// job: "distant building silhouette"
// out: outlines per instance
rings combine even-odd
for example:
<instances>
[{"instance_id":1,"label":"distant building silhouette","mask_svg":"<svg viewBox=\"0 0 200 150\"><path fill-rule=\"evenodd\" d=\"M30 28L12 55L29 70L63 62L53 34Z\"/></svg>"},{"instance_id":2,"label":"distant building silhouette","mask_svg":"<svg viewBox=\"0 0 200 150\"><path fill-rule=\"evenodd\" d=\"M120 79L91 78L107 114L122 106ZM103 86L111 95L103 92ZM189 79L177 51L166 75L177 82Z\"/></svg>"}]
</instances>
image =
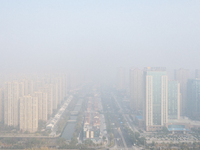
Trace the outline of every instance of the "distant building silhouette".
<instances>
[{"instance_id":1,"label":"distant building silhouette","mask_svg":"<svg viewBox=\"0 0 200 150\"><path fill-rule=\"evenodd\" d=\"M40 120L47 121L48 117L48 111L47 107L48 109L47 104L47 93L39 92L35 92L35 97L37 97L38 101L38 120Z\"/></svg>"},{"instance_id":2,"label":"distant building silhouette","mask_svg":"<svg viewBox=\"0 0 200 150\"><path fill-rule=\"evenodd\" d=\"M35 132L38 130L38 99L37 97L33 97L29 95L22 97L20 97L20 113L19 117L20 123L20 130L24 131Z\"/></svg>"},{"instance_id":3,"label":"distant building silhouette","mask_svg":"<svg viewBox=\"0 0 200 150\"><path fill-rule=\"evenodd\" d=\"M4 123L5 125L17 127L19 124L19 106L19 96L23 96L23 91L25 91L21 88L23 88L23 83L20 83L20 84L16 81L12 82L7 82L5 83L4 100Z\"/></svg>"},{"instance_id":4,"label":"distant building silhouette","mask_svg":"<svg viewBox=\"0 0 200 150\"><path fill-rule=\"evenodd\" d=\"M130 105L133 110L137 112L138 110L142 110L143 109L144 95L144 82L143 71L137 68L133 69L130 69Z\"/></svg>"},{"instance_id":5,"label":"distant building silhouette","mask_svg":"<svg viewBox=\"0 0 200 150\"><path fill-rule=\"evenodd\" d=\"M174 74L175 76L175 80L179 82L180 84L180 91L181 95L180 104L180 114L181 116L185 116L186 114L186 109L187 93L187 83L189 76L189 70L185 69L182 69L182 68L178 70L175 70Z\"/></svg>"},{"instance_id":6,"label":"distant building silhouette","mask_svg":"<svg viewBox=\"0 0 200 150\"><path fill-rule=\"evenodd\" d=\"M187 111L188 115L194 119L198 119L199 121L200 117L199 118L200 114L200 79L189 79L188 82L187 87L188 85L187 92L187 100L188 98L187 105Z\"/></svg>"},{"instance_id":7,"label":"distant building silhouette","mask_svg":"<svg viewBox=\"0 0 200 150\"><path fill-rule=\"evenodd\" d=\"M180 83L177 82L179 81L168 81L168 119L179 119L180 117L180 95L181 97L180 88Z\"/></svg>"}]
</instances>

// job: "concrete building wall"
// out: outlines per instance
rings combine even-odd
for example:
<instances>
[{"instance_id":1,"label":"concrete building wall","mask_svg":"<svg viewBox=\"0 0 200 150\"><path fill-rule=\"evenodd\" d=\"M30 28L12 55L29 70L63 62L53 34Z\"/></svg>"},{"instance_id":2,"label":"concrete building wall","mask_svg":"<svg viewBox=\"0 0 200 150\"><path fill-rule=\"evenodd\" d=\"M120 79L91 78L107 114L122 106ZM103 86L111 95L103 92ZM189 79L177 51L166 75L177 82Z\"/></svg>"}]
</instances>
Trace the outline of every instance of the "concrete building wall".
<instances>
[{"instance_id":1,"label":"concrete building wall","mask_svg":"<svg viewBox=\"0 0 200 150\"><path fill-rule=\"evenodd\" d=\"M19 110L18 111L19 107L19 86L18 82L7 82L5 83L4 100L4 123L5 125L17 127L19 123L18 121L19 117L18 119L19 112L18 114Z\"/></svg>"},{"instance_id":2,"label":"concrete building wall","mask_svg":"<svg viewBox=\"0 0 200 150\"><path fill-rule=\"evenodd\" d=\"M47 115L48 117L47 113L48 115L47 110L47 93L39 92L35 92L35 97L39 98L38 99L38 120L48 121L47 120Z\"/></svg>"},{"instance_id":3,"label":"concrete building wall","mask_svg":"<svg viewBox=\"0 0 200 150\"><path fill-rule=\"evenodd\" d=\"M53 85L51 84L47 85L44 86L46 87L44 87L40 90L44 93L47 93L47 111L48 115L50 115L51 116L53 112Z\"/></svg>"},{"instance_id":4,"label":"concrete building wall","mask_svg":"<svg viewBox=\"0 0 200 150\"><path fill-rule=\"evenodd\" d=\"M37 131L38 127L38 101L37 97L33 97L29 95L22 97L20 97L20 130L24 131L35 132Z\"/></svg>"},{"instance_id":5,"label":"concrete building wall","mask_svg":"<svg viewBox=\"0 0 200 150\"><path fill-rule=\"evenodd\" d=\"M29 93L32 97L34 93L34 92L33 88L34 90L33 85L33 81L32 80L24 79L23 83L24 81L24 95L29 95Z\"/></svg>"},{"instance_id":6,"label":"concrete building wall","mask_svg":"<svg viewBox=\"0 0 200 150\"><path fill-rule=\"evenodd\" d=\"M59 84L55 83L53 85L53 109L57 109L58 105L58 85Z\"/></svg>"}]
</instances>

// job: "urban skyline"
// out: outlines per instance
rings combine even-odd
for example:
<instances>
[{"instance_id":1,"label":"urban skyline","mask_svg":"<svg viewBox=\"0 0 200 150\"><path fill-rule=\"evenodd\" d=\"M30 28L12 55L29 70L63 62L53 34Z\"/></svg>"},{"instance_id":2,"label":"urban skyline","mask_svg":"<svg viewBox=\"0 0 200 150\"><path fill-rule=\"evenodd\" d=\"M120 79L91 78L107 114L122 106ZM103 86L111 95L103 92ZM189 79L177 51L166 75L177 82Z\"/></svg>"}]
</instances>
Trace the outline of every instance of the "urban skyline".
<instances>
[{"instance_id":1,"label":"urban skyline","mask_svg":"<svg viewBox=\"0 0 200 150\"><path fill-rule=\"evenodd\" d=\"M178 150L189 149L200 149L200 49L200 16L200 0L178 0L174 1L146 0L141 1L129 0L118 1L114 0L103 0L99 1L89 0L77 0L73 1L65 0L52 1L47 0L39 1L23 1L7 0L0 3L0 112L0 149L31 149L35 150L78 149L92 150L97 149L123 150L156 149L174 149Z\"/></svg>"}]
</instances>

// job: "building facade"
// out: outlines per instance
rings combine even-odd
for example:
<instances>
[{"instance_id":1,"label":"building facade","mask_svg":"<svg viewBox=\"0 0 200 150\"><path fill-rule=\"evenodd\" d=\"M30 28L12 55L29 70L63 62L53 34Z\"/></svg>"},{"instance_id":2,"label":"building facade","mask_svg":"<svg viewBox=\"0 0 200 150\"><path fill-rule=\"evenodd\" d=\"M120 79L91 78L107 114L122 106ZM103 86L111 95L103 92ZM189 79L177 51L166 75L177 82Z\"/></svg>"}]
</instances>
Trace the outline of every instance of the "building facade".
<instances>
[{"instance_id":1,"label":"building facade","mask_svg":"<svg viewBox=\"0 0 200 150\"><path fill-rule=\"evenodd\" d=\"M23 95L23 89L20 94L19 85L19 83L15 81L13 82L7 82L5 83L4 100L4 123L5 125L17 127L19 124L19 106L19 95Z\"/></svg>"},{"instance_id":2,"label":"building facade","mask_svg":"<svg viewBox=\"0 0 200 150\"><path fill-rule=\"evenodd\" d=\"M149 68L151 67L147 68L144 74L145 78L145 86L146 84L145 91L145 98L146 96L145 105L145 114L144 112L145 117L146 131L153 131L162 130L164 124L168 122L168 79L166 71L162 68Z\"/></svg>"},{"instance_id":3,"label":"building facade","mask_svg":"<svg viewBox=\"0 0 200 150\"><path fill-rule=\"evenodd\" d=\"M20 122L20 130L24 131L35 132L38 130L38 99L37 97L33 97L29 95L22 97L20 97L20 116L19 114L20 120L19 118Z\"/></svg>"},{"instance_id":4,"label":"building facade","mask_svg":"<svg viewBox=\"0 0 200 150\"><path fill-rule=\"evenodd\" d=\"M187 83L189 76L189 70L185 69L182 69L182 68L178 70L175 70L175 80L179 82L180 84L180 91L181 95L180 104L180 114L181 116L185 116L186 114L186 110L187 94Z\"/></svg>"},{"instance_id":5,"label":"building facade","mask_svg":"<svg viewBox=\"0 0 200 150\"><path fill-rule=\"evenodd\" d=\"M188 101L187 102L187 114L193 119L200 119L200 92L200 79L189 79L188 81L187 96Z\"/></svg>"},{"instance_id":6,"label":"building facade","mask_svg":"<svg viewBox=\"0 0 200 150\"><path fill-rule=\"evenodd\" d=\"M53 112L53 88L52 84L48 84L50 85L46 85L43 89L43 92L46 93L47 93L47 111L48 115L50 115L51 116Z\"/></svg>"},{"instance_id":7,"label":"building facade","mask_svg":"<svg viewBox=\"0 0 200 150\"><path fill-rule=\"evenodd\" d=\"M176 81L168 81L168 119L179 119L180 117L180 95L181 97L180 90L180 84Z\"/></svg>"},{"instance_id":8,"label":"building facade","mask_svg":"<svg viewBox=\"0 0 200 150\"><path fill-rule=\"evenodd\" d=\"M35 92L35 97L39 98L38 99L38 120L47 121L48 116L47 109L47 93L39 92Z\"/></svg>"}]
</instances>

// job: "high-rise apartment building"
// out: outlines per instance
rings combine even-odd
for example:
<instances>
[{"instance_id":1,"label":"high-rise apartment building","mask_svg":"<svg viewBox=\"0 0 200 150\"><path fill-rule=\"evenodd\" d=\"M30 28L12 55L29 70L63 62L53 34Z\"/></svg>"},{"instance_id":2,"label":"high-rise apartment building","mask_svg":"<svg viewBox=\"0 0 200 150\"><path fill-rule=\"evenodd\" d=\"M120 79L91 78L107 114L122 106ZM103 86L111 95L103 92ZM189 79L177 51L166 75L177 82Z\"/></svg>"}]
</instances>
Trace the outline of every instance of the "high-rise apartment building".
<instances>
[{"instance_id":1,"label":"high-rise apartment building","mask_svg":"<svg viewBox=\"0 0 200 150\"><path fill-rule=\"evenodd\" d=\"M39 98L38 99L38 120L48 121L47 120L48 115L47 110L47 93L39 92L35 92L35 97Z\"/></svg>"},{"instance_id":2,"label":"high-rise apartment building","mask_svg":"<svg viewBox=\"0 0 200 150\"><path fill-rule=\"evenodd\" d=\"M19 97L23 97L24 95L24 84L25 83L21 82L19 84Z\"/></svg>"},{"instance_id":3,"label":"high-rise apartment building","mask_svg":"<svg viewBox=\"0 0 200 150\"><path fill-rule=\"evenodd\" d=\"M63 94L63 98L67 97L69 85L69 75L67 74L65 74L62 76L63 80L63 86L62 84L63 88L62 86L63 93L62 91Z\"/></svg>"},{"instance_id":4,"label":"high-rise apartment building","mask_svg":"<svg viewBox=\"0 0 200 150\"><path fill-rule=\"evenodd\" d=\"M24 82L24 95L29 95L29 94L33 96L34 93L33 82L34 81L25 79Z\"/></svg>"},{"instance_id":5,"label":"high-rise apartment building","mask_svg":"<svg viewBox=\"0 0 200 150\"><path fill-rule=\"evenodd\" d=\"M66 87L65 89L66 85L65 82L66 80L65 75L61 75L60 79L61 81L61 99L62 97L61 101L63 101L66 93Z\"/></svg>"},{"instance_id":6,"label":"high-rise apartment building","mask_svg":"<svg viewBox=\"0 0 200 150\"><path fill-rule=\"evenodd\" d=\"M181 95L180 104L180 115L182 116L186 115L186 109L187 93L187 83L189 76L189 70L185 69L182 69L182 68L178 70L175 70L175 80L179 82L180 84L180 91Z\"/></svg>"},{"instance_id":7,"label":"high-rise apartment building","mask_svg":"<svg viewBox=\"0 0 200 150\"><path fill-rule=\"evenodd\" d=\"M168 79L167 74L165 70L165 68L153 68L147 67L149 68L146 68L144 73L145 79L145 86L146 84L145 91L145 99L146 97L145 104L145 112L144 114L146 126L146 130L149 131L153 131L160 130L163 128L164 124L168 122Z\"/></svg>"},{"instance_id":8,"label":"high-rise apartment building","mask_svg":"<svg viewBox=\"0 0 200 150\"><path fill-rule=\"evenodd\" d=\"M35 132L38 130L38 101L37 97L33 97L29 95L22 97L20 97L20 116L19 114L20 120L19 118L20 122L20 130L24 131Z\"/></svg>"},{"instance_id":9,"label":"high-rise apartment building","mask_svg":"<svg viewBox=\"0 0 200 150\"><path fill-rule=\"evenodd\" d=\"M55 83L53 85L53 96L52 94L53 98L53 109L56 110L58 106L58 85L59 84Z\"/></svg>"},{"instance_id":10,"label":"high-rise apartment building","mask_svg":"<svg viewBox=\"0 0 200 150\"><path fill-rule=\"evenodd\" d=\"M187 113L189 116L190 117L194 119L200 119L200 92L200 79L190 79L188 80L187 97L188 101L187 102Z\"/></svg>"},{"instance_id":11,"label":"high-rise apartment building","mask_svg":"<svg viewBox=\"0 0 200 150\"><path fill-rule=\"evenodd\" d=\"M61 77L57 77L59 78L56 78L56 81L58 93L58 105L60 105L62 100L63 100L62 97L62 81Z\"/></svg>"},{"instance_id":12,"label":"high-rise apartment building","mask_svg":"<svg viewBox=\"0 0 200 150\"><path fill-rule=\"evenodd\" d=\"M42 91L45 93L47 93L47 111L48 115L50 115L51 116L53 112L53 85L51 84L47 85L46 84Z\"/></svg>"},{"instance_id":13,"label":"high-rise apartment building","mask_svg":"<svg viewBox=\"0 0 200 150\"><path fill-rule=\"evenodd\" d=\"M53 92L52 95L53 103L52 101L53 105L53 108L54 110L58 108L58 107L61 103L62 95L61 97L62 93L62 90L61 92L62 88L62 81L60 77L52 77L51 80L51 84L53 89L52 92Z\"/></svg>"},{"instance_id":14,"label":"high-rise apartment building","mask_svg":"<svg viewBox=\"0 0 200 150\"><path fill-rule=\"evenodd\" d=\"M181 97L180 90L180 84L176 81L168 81L168 119L179 119L180 117L180 95Z\"/></svg>"},{"instance_id":15,"label":"high-rise apartment building","mask_svg":"<svg viewBox=\"0 0 200 150\"><path fill-rule=\"evenodd\" d=\"M4 123L5 125L17 127L19 123L18 120L19 120L18 115L19 117L19 95L23 95L23 93L20 93L19 87L19 83L15 81L16 82L9 82L5 83L4 100Z\"/></svg>"},{"instance_id":16,"label":"high-rise apartment building","mask_svg":"<svg viewBox=\"0 0 200 150\"><path fill-rule=\"evenodd\" d=\"M144 82L143 71L137 68L135 69L130 69L130 104L131 108L135 111L141 110L143 109L144 95Z\"/></svg>"}]
</instances>

